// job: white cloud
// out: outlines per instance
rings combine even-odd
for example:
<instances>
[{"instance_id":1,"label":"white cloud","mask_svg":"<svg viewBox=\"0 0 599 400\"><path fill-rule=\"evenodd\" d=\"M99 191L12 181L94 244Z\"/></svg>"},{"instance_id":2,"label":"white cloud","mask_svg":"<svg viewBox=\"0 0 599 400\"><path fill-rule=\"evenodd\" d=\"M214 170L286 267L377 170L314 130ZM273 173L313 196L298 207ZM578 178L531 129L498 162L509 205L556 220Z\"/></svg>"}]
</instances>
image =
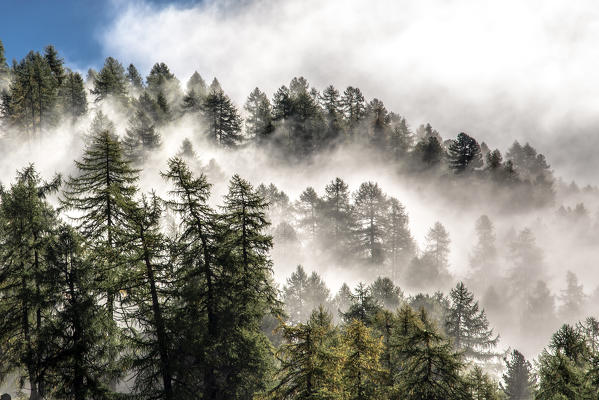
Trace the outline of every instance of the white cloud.
<instances>
[{"instance_id":1,"label":"white cloud","mask_svg":"<svg viewBox=\"0 0 599 400\"><path fill-rule=\"evenodd\" d=\"M103 36L105 51L126 63L133 62L146 73L154 62L165 61L183 81L196 69L207 79L217 76L226 91L241 105L253 87L258 86L270 94L297 75L304 75L315 87L322 88L330 83L341 89L349 85L360 87L368 97L380 97L390 109L405 115L414 126L428 120L448 138L463 130L504 149L515 139L531 140L563 174L597 181L588 171L592 161L584 158L592 154L588 143L599 112L599 49L595 40L599 34L599 12L594 1L536 0L473 1L459 0L384 0L374 1L352 0L252 0L219 2L209 1L196 6L159 8L140 2L125 6ZM575 151L578 155L574 164L570 158Z\"/></svg>"}]
</instances>

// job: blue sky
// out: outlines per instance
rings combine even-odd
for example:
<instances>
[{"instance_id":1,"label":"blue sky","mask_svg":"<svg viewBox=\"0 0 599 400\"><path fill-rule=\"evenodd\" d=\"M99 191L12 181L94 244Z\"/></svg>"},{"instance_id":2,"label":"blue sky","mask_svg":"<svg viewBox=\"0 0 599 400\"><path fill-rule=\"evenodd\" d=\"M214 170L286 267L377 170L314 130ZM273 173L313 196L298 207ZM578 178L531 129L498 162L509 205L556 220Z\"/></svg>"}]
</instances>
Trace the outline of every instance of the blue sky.
<instances>
[{"instance_id":1,"label":"blue sky","mask_svg":"<svg viewBox=\"0 0 599 400\"><path fill-rule=\"evenodd\" d=\"M112 22L122 9L126 8L131 2L120 0L105 1L95 0L0 0L0 39L4 44L9 64L13 58L20 59L30 50L42 50L47 44L53 44L69 64L76 68L84 68L88 66L100 67L106 55L101 42L101 34ZM158 9L169 4L186 5L199 2L192 0L179 0L175 1L159 0L145 1L152 4Z\"/></svg>"}]
</instances>

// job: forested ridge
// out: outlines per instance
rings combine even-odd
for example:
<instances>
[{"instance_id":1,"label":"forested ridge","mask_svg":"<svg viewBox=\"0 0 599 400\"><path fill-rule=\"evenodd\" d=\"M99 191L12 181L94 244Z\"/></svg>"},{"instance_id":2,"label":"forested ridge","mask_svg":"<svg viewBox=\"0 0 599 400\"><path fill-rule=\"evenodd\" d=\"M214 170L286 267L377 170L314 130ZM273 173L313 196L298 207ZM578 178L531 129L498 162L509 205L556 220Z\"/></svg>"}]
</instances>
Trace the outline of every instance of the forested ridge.
<instances>
[{"instance_id":1,"label":"forested ridge","mask_svg":"<svg viewBox=\"0 0 599 400\"><path fill-rule=\"evenodd\" d=\"M515 142L504 154L464 132L447 141L428 123L413 130L403 116L387 110L380 99L366 100L360 89L351 86L341 91L330 85L320 92L300 76L277 90L271 99L256 87L238 108L215 78L209 85L196 71L183 86L164 62L155 64L144 80L134 65L125 66L110 56L98 72L90 68L85 79L66 65L52 45L8 65L0 41L1 151L7 156L12 149L36 143L61 130L80 138L82 146L63 171L39 171L34 159L12 166L13 176L4 177L0 191L0 379L18 398L43 399L400 399L416 400L455 399L598 399L599 387L599 322L592 316L599 294L586 295L575 273L565 266L566 287L557 297L548 286L547 259L534 234L552 230L573 232L573 239L595 247L597 225L580 198L596 200L597 188L563 183L532 144ZM395 177L416 186L426 182L458 209L487 201L489 213L465 223L476 238L469 250L468 273L460 280L450 263L452 237L444 224L435 221L421 244L411 231L409 214L400 197L387 194L383 185L371 179L351 188L343 177L328 176L326 186L302 188L294 200L273 183L250 180L214 160L204 163L204 152L214 148L232 154L248 150L274 168L310 169L332 154L360 152L359 161L371 159ZM529 212L546 212L552 220L499 233L492 215L519 218ZM178 150L165 155L166 134L184 124L191 135L178 143ZM314 269L294 264L283 285L275 282L276 269L302 258ZM523 343L501 342L503 328L517 332ZM332 266L346 274L329 281L320 272ZM529 348L546 347L528 361L519 345ZM143 171L158 168L160 176L149 186ZM553 332L548 343L538 343L546 332ZM558 202L577 199L571 208Z\"/></svg>"}]
</instances>

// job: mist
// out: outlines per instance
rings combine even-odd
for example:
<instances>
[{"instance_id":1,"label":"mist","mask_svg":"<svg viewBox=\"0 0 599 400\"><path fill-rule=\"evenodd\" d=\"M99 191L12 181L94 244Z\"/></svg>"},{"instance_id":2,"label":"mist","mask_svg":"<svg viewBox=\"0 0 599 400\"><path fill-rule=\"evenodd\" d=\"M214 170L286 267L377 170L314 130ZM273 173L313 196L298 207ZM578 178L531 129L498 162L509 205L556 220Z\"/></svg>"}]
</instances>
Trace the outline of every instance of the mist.
<instances>
[{"instance_id":1,"label":"mist","mask_svg":"<svg viewBox=\"0 0 599 400\"><path fill-rule=\"evenodd\" d=\"M464 357L467 368L480 364L495 382L506 369L502 358L517 348L528 360L542 360L559 327L596 316L599 297L599 275L595 267L599 254L599 196L595 131L599 121L599 81L594 71L599 54L593 40L599 33L599 16L589 0L574 5L561 1L501 2L382 1L372 4L351 0L330 2L250 0L163 6L143 2L111 2L116 18L97 35L107 56L106 64L84 69L60 60L65 76L79 76L85 109L73 117L60 82L50 91L53 103L46 108L19 103L19 63L0 72L2 115L0 122L0 194L7 197L23 178L17 173L32 163L45 181L59 173L62 186L46 198L45 192L38 197L56 210L57 219L72 227L85 210L68 204L68 192L83 174L81 166L100 132L113 135L125 161L139 177L135 199L152 192L166 201L155 230L170 247L161 253L183 251L173 244L184 239L185 215L174 206L172 182L165 178L174 158L185 162L193 176L208 180L210 196L206 200L219 229L225 230L236 175L246 180L265 205L264 234L274 242L256 257L263 261L280 309L265 311L259 322L297 328L309 323L313 305L293 305L289 295L301 270L322 280L323 306L339 326L347 325L351 306L341 301L348 285L356 300L384 278L391 278L395 303L380 306L394 312L406 304L415 309L422 305L443 338L453 293L463 281L487 316L490 330L500 336L485 360ZM330 190L340 182L346 185L346 225L339 234ZM273 355L285 341L269 325L263 329ZM393 212L401 213L399 250L392 242ZM349 94L357 87L364 96L355 120ZM139 390L137 377L119 377L119 390ZM209 99L218 103L220 114L211 120ZM252 108L250 99L257 92L265 109ZM313 210L306 210L309 187L314 189ZM117 84L101 74L117 76L122 87L101 88ZM269 122L254 130L259 112ZM97 128L98 119L114 125ZM31 106L33 118L20 110ZM139 84L131 73L139 68ZM48 66L48 76L59 75Z\"/></svg>"}]
</instances>

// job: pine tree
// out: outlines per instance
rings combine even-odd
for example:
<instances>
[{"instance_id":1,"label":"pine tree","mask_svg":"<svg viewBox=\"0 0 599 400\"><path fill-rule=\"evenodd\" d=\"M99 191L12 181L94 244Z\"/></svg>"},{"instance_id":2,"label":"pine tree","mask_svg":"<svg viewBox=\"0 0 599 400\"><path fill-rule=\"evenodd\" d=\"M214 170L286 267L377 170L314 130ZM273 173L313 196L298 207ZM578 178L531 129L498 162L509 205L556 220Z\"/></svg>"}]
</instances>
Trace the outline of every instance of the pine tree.
<instances>
[{"instance_id":1,"label":"pine tree","mask_svg":"<svg viewBox=\"0 0 599 400\"><path fill-rule=\"evenodd\" d=\"M279 328L285 341L277 353L280 364L276 377L278 381L269 394L269 399L318 400L339 400L344 398L341 386L341 368L343 357L338 341L337 334L331 322L331 317L322 307L312 313L308 322L295 325L288 325L282 324Z\"/></svg>"},{"instance_id":2,"label":"pine tree","mask_svg":"<svg viewBox=\"0 0 599 400\"><path fill-rule=\"evenodd\" d=\"M578 277L571 271L567 271L566 276L566 280L567 286L565 290L562 290L562 294L561 299L562 305L559 311L562 318L562 320L574 321L581 317L586 297L584 293L582 284L578 284Z\"/></svg>"},{"instance_id":3,"label":"pine tree","mask_svg":"<svg viewBox=\"0 0 599 400\"><path fill-rule=\"evenodd\" d=\"M334 254L343 257L349 257L348 250L354 246L352 234L354 224L352 208L349 202L349 193L348 186L341 178L336 178L325 187L325 194L323 198L323 209L324 217L327 222L322 233L324 248L332 248Z\"/></svg>"},{"instance_id":4,"label":"pine tree","mask_svg":"<svg viewBox=\"0 0 599 400\"><path fill-rule=\"evenodd\" d=\"M179 305L174 318L182 325L177 328L184 333L178 348L179 360L174 367L175 373L178 377L178 391L186 398L193 398L201 391L206 399L215 399L218 393L216 363L214 351L219 336L217 279L221 269L217 266L215 240L217 230L214 211L208 204L211 187L203 174L196 178L182 159L174 158L168 161L169 169L162 175L172 186L169 199L166 204L180 219L180 234L177 238L177 258L180 264L177 278L182 284L180 294L176 300Z\"/></svg>"},{"instance_id":5,"label":"pine tree","mask_svg":"<svg viewBox=\"0 0 599 400\"><path fill-rule=\"evenodd\" d=\"M136 90L142 90L143 88L143 81L141 76L136 68L133 64L128 64L126 76L127 80L130 86Z\"/></svg>"},{"instance_id":6,"label":"pine tree","mask_svg":"<svg viewBox=\"0 0 599 400\"><path fill-rule=\"evenodd\" d=\"M482 287L487 280L489 276L496 276L497 258L497 251L495 243L496 239L493 224L487 215L482 215L476 222L475 227L477 238L477 243L470 258L470 265L472 272L472 279L476 288Z\"/></svg>"},{"instance_id":7,"label":"pine tree","mask_svg":"<svg viewBox=\"0 0 599 400\"><path fill-rule=\"evenodd\" d=\"M245 121L245 131L249 140L253 140L258 144L262 144L268 141L271 135L274 131L274 127L272 119L271 106L267 96L256 87L250 94L244 107L247 114Z\"/></svg>"},{"instance_id":8,"label":"pine tree","mask_svg":"<svg viewBox=\"0 0 599 400\"><path fill-rule=\"evenodd\" d=\"M224 147L234 147L238 145L242 139L241 134L241 119L236 108L226 94L220 90L211 90L205 99L202 108L203 118L207 128L206 133L207 137L215 143Z\"/></svg>"},{"instance_id":9,"label":"pine tree","mask_svg":"<svg viewBox=\"0 0 599 400\"><path fill-rule=\"evenodd\" d=\"M406 265L409 259L414 255L415 245L408 226L408 216L403 205L395 198L392 197L388 199L388 208L386 212L385 222L383 236L383 247L388 259L392 279L396 279L400 276L398 269L402 266Z\"/></svg>"},{"instance_id":10,"label":"pine tree","mask_svg":"<svg viewBox=\"0 0 599 400\"><path fill-rule=\"evenodd\" d=\"M391 129L389 140L389 150L395 160L405 160L409 153L413 147L414 137L407 123L406 119L394 113L390 113Z\"/></svg>"},{"instance_id":11,"label":"pine tree","mask_svg":"<svg viewBox=\"0 0 599 400\"><path fill-rule=\"evenodd\" d=\"M87 99L83 79L79 73L68 71L64 80L63 85L60 90L60 94L63 111L73 119L83 116L87 113Z\"/></svg>"},{"instance_id":12,"label":"pine tree","mask_svg":"<svg viewBox=\"0 0 599 400\"><path fill-rule=\"evenodd\" d=\"M311 240L315 240L317 236L321 215L322 201L316 192L312 187L309 187L300 194L300 198L296 205L296 209L299 215L299 225L310 239Z\"/></svg>"},{"instance_id":13,"label":"pine tree","mask_svg":"<svg viewBox=\"0 0 599 400\"><path fill-rule=\"evenodd\" d=\"M83 238L72 228L66 225L61 225L49 243L47 256L50 272L56 292L53 297L55 311L44 333L52 338L51 364L48 370L48 381L52 398L82 400L90 398L102 398L110 394L110 390L105 383L105 378L116 379L122 372L123 366L115 363L112 357L117 348L115 341L116 334L111 318L106 311L97 301L98 294L96 280L96 273L84 248Z\"/></svg>"},{"instance_id":14,"label":"pine tree","mask_svg":"<svg viewBox=\"0 0 599 400\"><path fill-rule=\"evenodd\" d=\"M360 124L365 117L366 111L366 106L364 97L360 90L360 89L349 86L344 92L341 101L342 106L348 125L351 134L354 134Z\"/></svg>"},{"instance_id":15,"label":"pine tree","mask_svg":"<svg viewBox=\"0 0 599 400\"><path fill-rule=\"evenodd\" d=\"M147 159L150 153L161 147L161 136L156 130L147 114L143 110L138 109L133 117L129 121L129 126L126 131L126 135L123 141L123 148L128 160L133 164L138 165L143 164Z\"/></svg>"},{"instance_id":16,"label":"pine tree","mask_svg":"<svg viewBox=\"0 0 599 400\"><path fill-rule=\"evenodd\" d=\"M531 400L533 396L535 381L531 365L518 350L513 350L510 354L510 358L503 358L506 365L506 372L502 375L503 382L500 387L507 397L508 400Z\"/></svg>"},{"instance_id":17,"label":"pine tree","mask_svg":"<svg viewBox=\"0 0 599 400\"><path fill-rule=\"evenodd\" d=\"M495 355L491 351L496 346L499 337L494 335L493 330L489 328L489 324L484 310L479 309L478 301L474 301L474 296L465 286L462 282L459 282L454 289L451 290L450 295L451 304L448 311L445 323L445 330L449 338L451 339L456 350L463 352L466 357L482 360L491 358Z\"/></svg>"},{"instance_id":18,"label":"pine tree","mask_svg":"<svg viewBox=\"0 0 599 400\"><path fill-rule=\"evenodd\" d=\"M131 288L123 302L126 317L130 327L127 332L133 345L132 360L132 367L136 377L135 390L146 397L155 396L158 390L160 399L174 399L172 361L173 335L167 330L170 304L169 300L172 296L170 284L169 267L167 263L166 241L161 231L162 206L160 200L153 192L150 197L142 196L139 202L126 198L117 198L121 207L126 210L125 228L123 238L128 256L128 268L126 277L127 287Z\"/></svg>"},{"instance_id":19,"label":"pine tree","mask_svg":"<svg viewBox=\"0 0 599 400\"><path fill-rule=\"evenodd\" d=\"M344 327L342 335L342 341L345 352L344 362L342 368L342 379L347 398L351 400L374 400L383 399L382 384L385 380L386 373L382 368L380 364L380 359L383 352L383 344L379 338L374 337L372 330L359 320L353 319L348 325Z\"/></svg>"},{"instance_id":20,"label":"pine tree","mask_svg":"<svg viewBox=\"0 0 599 400\"><path fill-rule=\"evenodd\" d=\"M499 392L497 385L483 370L479 365L475 365L465 378L471 400L498 400L502 399Z\"/></svg>"},{"instance_id":21,"label":"pine tree","mask_svg":"<svg viewBox=\"0 0 599 400\"><path fill-rule=\"evenodd\" d=\"M153 65L153 66L148 76L146 77L147 89L152 96L156 97L159 93L163 93L175 87L177 88L179 87L179 83L177 79L165 63L157 63Z\"/></svg>"},{"instance_id":22,"label":"pine tree","mask_svg":"<svg viewBox=\"0 0 599 400\"><path fill-rule=\"evenodd\" d=\"M0 89L3 89L6 84L7 84L9 77L10 70L5 56L5 49L3 44L1 40L0 41Z\"/></svg>"},{"instance_id":23,"label":"pine tree","mask_svg":"<svg viewBox=\"0 0 599 400\"><path fill-rule=\"evenodd\" d=\"M315 98L311 93L308 83L303 77L297 78L292 79L289 86L289 93L291 101L291 108L287 123L289 124L290 130L290 143L289 154L301 159L310 156L315 149L318 132L322 129L323 122L320 108Z\"/></svg>"},{"instance_id":24,"label":"pine tree","mask_svg":"<svg viewBox=\"0 0 599 400\"><path fill-rule=\"evenodd\" d=\"M119 290L120 271L124 265L119 247L122 242L120 238L126 214L125 210L117 200L118 197L130 198L138 191L135 185L138 178L137 172L123 156L121 146L114 132L112 123L102 114L98 113L93 121L88 144L80 161L74 161L79 174L68 179L66 188L63 193L62 203L65 208L74 212L72 218L93 254L92 261L99 270L106 297L106 303L109 314L113 315L114 302Z\"/></svg>"},{"instance_id":25,"label":"pine tree","mask_svg":"<svg viewBox=\"0 0 599 400\"><path fill-rule=\"evenodd\" d=\"M449 246L450 242L449 235L441 223L437 222L428 232L426 238L426 247L424 253L421 258L414 258L411 263L408 269L408 276L409 282L412 286L421 287L430 287L430 285L438 285L447 281L450 277L448 266Z\"/></svg>"},{"instance_id":26,"label":"pine tree","mask_svg":"<svg viewBox=\"0 0 599 400\"><path fill-rule=\"evenodd\" d=\"M325 117L326 129L319 141L319 146L324 147L333 144L341 139L343 118L341 100L338 89L337 91L331 84L323 92L320 100L325 113Z\"/></svg>"},{"instance_id":27,"label":"pine tree","mask_svg":"<svg viewBox=\"0 0 599 400\"><path fill-rule=\"evenodd\" d=\"M385 195L377 184L373 182L366 182L361 184L359 189L354 195L354 206L353 210L357 227L356 233L359 244L371 264L380 265L384 260L383 239L384 241L384 229L386 222L387 199Z\"/></svg>"},{"instance_id":28,"label":"pine tree","mask_svg":"<svg viewBox=\"0 0 599 400\"><path fill-rule=\"evenodd\" d=\"M207 95L207 86L204 80L196 70L189 79L187 83L187 89L188 93L193 91L201 99Z\"/></svg>"},{"instance_id":29,"label":"pine tree","mask_svg":"<svg viewBox=\"0 0 599 400\"><path fill-rule=\"evenodd\" d=\"M29 381L30 400L40 400L46 396L47 384L47 373L50 363L53 337L44 333L48 325L47 316L54 307L53 301L58 292L46 259L48 242L54 234L53 230L57 223L55 212L46 200L46 196L56 191L60 183L60 176L49 182L42 181L34 166L30 165L17 173L16 181L9 189L1 191L0 214L0 254L1 258L0 277L0 313L3 317L0 326L0 352L3 358L3 369L17 373L21 381Z\"/></svg>"},{"instance_id":30,"label":"pine tree","mask_svg":"<svg viewBox=\"0 0 599 400\"><path fill-rule=\"evenodd\" d=\"M314 272L308 276L302 266L298 265L297 269L291 275L283 289L283 301L291 323L299 323L307 321L313 310L321 306L327 307L328 299L330 292L318 274Z\"/></svg>"},{"instance_id":31,"label":"pine tree","mask_svg":"<svg viewBox=\"0 0 599 400\"><path fill-rule=\"evenodd\" d=\"M374 147L380 150L386 150L388 138L390 134L390 116L382 101L375 98L368 104L367 111L367 115L369 120L370 136L370 140Z\"/></svg>"},{"instance_id":32,"label":"pine tree","mask_svg":"<svg viewBox=\"0 0 599 400\"><path fill-rule=\"evenodd\" d=\"M462 132L457 137L457 139L453 140L449 146L448 151L449 166L453 169L455 173L461 173L467 171L471 171L481 166L482 166L482 157L480 147L476 140Z\"/></svg>"},{"instance_id":33,"label":"pine tree","mask_svg":"<svg viewBox=\"0 0 599 400\"><path fill-rule=\"evenodd\" d=\"M438 167L443 159L445 153L443 148L440 143L438 138L434 136L427 136L416 144L412 154L419 168L430 169L434 167Z\"/></svg>"},{"instance_id":34,"label":"pine tree","mask_svg":"<svg viewBox=\"0 0 599 400\"><path fill-rule=\"evenodd\" d=\"M403 300L403 294L400 288L394 285L392 279L379 277L370 285L370 291L375 301L386 309L393 311L398 308Z\"/></svg>"},{"instance_id":35,"label":"pine tree","mask_svg":"<svg viewBox=\"0 0 599 400\"><path fill-rule=\"evenodd\" d=\"M26 57L18 63L13 64L10 88L7 98L8 104L4 101L4 108L9 111L6 116L9 124L22 128L32 136L39 133L45 128L52 125L56 120L55 106L57 99L57 82L53 75L53 71L45 58L38 53L33 51L28 53Z\"/></svg>"},{"instance_id":36,"label":"pine tree","mask_svg":"<svg viewBox=\"0 0 599 400\"><path fill-rule=\"evenodd\" d=\"M47 45L44 50L44 57L49 67L52 72L52 75L55 81L55 85L57 88L61 86L66 76L66 74L63 66L64 60L60 58L56 49L51 45Z\"/></svg>"},{"instance_id":37,"label":"pine tree","mask_svg":"<svg viewBox=\"0 0 599 400\"><path fill-rule=\"evenodd\" d=\"M433 400L458 399L466 397L466 386L459 374L462 367L462 363L458 355L452 352L451 346L436 330L428 319L426 313L422 311L419 320L409 325L407 332L397 343L398 356L402 359L402 367L395 375L396 388L401 398L409 400L418 400L422 399Z\"/></svg>"},{"instance_id":38,"label":"pine tree","mask_svg":"<svg viewBox=\"0 0 599 400\"><path fill-rule=\"evenodd\" d=\"M342 313L342 317L347 324L356 319L367 326L371 326L377 313L382 309L381 304L372 296L371 289L360 282L353 293L350 294L351 298L351 303L347 311Z\"/></svg>"},{"instance_id":39,"label":"pine tree","mask_svg":"<svg viewBox=\"0 0 599 400\"><path fill-rule=\"evenodd\" d=\"M96 102L103 100L109 97L113 97L123 104L127 103L127 97L126 78L124 69L121 63L112 57L107 57L103 66L103 67L93 80L94 88L90 92L96 96Z\"/></svg>"}]
</instances>

